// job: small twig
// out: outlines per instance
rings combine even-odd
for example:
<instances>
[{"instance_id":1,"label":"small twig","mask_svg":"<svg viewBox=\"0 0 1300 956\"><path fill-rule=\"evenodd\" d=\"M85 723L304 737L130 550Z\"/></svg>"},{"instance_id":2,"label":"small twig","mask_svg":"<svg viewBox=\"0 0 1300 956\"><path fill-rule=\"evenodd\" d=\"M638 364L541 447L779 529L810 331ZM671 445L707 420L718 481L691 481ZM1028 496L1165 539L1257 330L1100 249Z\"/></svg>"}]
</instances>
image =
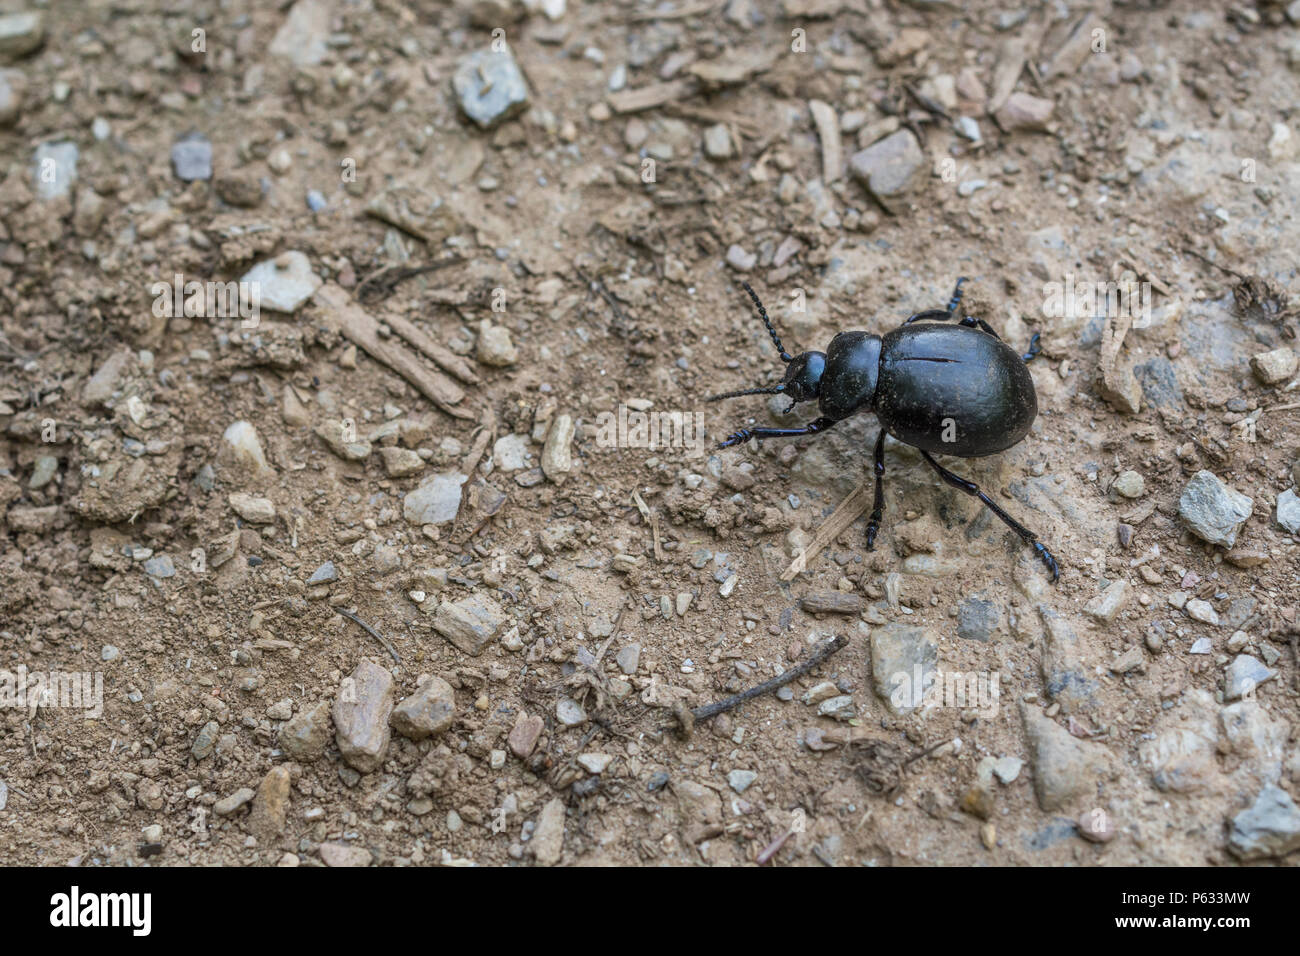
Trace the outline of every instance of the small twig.
<instances>
[{"instance_id":1,"label":"small twig","mask_svg":"<svg viewBox=\"0 0 1300 956\"><path fill-rule=\"evenodd\" d=\"M453 255L440 260L416 266L403 266L392 264L381 267L368 275L357 287L356 296L359 300L372 292L376 295L383 294L391 294L397 284L415 276L432 272L463 263L464 259L458 255ZM373 290L369 288L372 284L376 285Z\"/></svg>"},{"instance_id":2,"label":"small twig","mask_svg":"<svg viewBox=\"0 0 1300 956\"><path fill-rule=\"evenodd\" d=\"M396 662L400 664L401 660L397 652L389 641L381 634L376 630L354 614L341 608L335 608L336 612L349 619L360 626L384 646Z\"/></svg>"},{"instance_id":3,"label":"small twig","mask_svg":"<svg viewBox=\"0 0 1300 956\"><path fill-rule=\"evenodd\" d=\"M840 504L828 519L818 528L808 546L797 555L781 576L782 581L791 581L805 570L810 562L827 546L862 515L872 504L872 492L868 490L867 482L863 482L846 498Z\"/></svg>"},{"instance_id":4,"label":"small twig","mask_svg":"<svg viewBox=\"0 0 1300 956\"><path fill-rule=\"evenodd\" d=\"M1207 264L1224 272L1240 280L1244 280L1246 277L1240 273L1215 262L1199 252L1189 247L1184 247L1183 251Z\"/></svg>"},{"instance_id":5,"label":"small twig","mask_svg":"<svg viewBox=\"0 0 1300 956\"><path fill-rule=\"evenodd\" d=\"M840 634L825 642L804 662L765 682L726 699L685 712L690 715L690 721L682 721L682 713L677 716L683 726L708 719L734 708L765 693L779 688L808 672L848 644L848 638Z\"/></svg>"},{"instance_id":6,"label":"small twig","mask_svg":"<svg viewBox=\"0 0 1300 956\"><path fill-rule=\"evenodd\" d=\"M757 865L762 865L768 862L779 852L791 835L793 835L794 830L785 830L783 833L770 842L764 850L760 852L756 860Z\"/></svg>"}]
</instances>

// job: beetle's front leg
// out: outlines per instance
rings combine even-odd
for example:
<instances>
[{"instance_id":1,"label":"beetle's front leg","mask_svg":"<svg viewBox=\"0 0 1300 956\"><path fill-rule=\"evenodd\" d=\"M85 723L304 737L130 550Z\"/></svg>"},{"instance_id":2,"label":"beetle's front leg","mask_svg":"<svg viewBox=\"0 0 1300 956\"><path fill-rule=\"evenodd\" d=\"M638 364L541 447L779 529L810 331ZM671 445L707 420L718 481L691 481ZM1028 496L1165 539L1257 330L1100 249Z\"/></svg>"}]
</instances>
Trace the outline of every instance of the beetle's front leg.
<instances>
[{"instance_id":1,"label":"beetle's front leg","mask_svg":"<svg viewBox=\"0 0 1300 956\"><path fill-rule=\"evenodd\" d=\"M817 433L825 430L836 424L838 420L822 417L800 428L764 428L742 429L734 433L716 447L720 449L742 444L752 439L758 438L795 437Z\"/></svg>"},{"instance_id":2,"label":"beetle's front leg","mask_svg":"<svg viewBox=\"0 0 1300 956\"><path fill-rule=\"evenodd\" d=\"M868 551L874 550L874 545L879 529L884 507L883 488L884 463L883 459L885 430L882 425L875 447L874 455L875 490L874 494L873 509L869 517L866 535L866 545Z\"/></svg>"}]
</instances>

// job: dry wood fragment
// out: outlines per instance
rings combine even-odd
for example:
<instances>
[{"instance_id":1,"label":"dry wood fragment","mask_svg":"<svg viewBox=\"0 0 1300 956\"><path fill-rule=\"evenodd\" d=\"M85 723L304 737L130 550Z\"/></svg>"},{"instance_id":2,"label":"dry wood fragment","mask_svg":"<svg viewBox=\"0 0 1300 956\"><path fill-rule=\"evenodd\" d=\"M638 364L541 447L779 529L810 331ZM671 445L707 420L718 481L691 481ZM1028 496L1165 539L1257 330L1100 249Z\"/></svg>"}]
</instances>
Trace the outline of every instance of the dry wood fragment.
<instances>
[{"instance_id":1,"label":"dry wood fragment","mask_svg":"<svg viewBox=\"0 0 1300 956\"><path fill-rule=\"evenodd\" d=\"M425 367L416 356L395 343L385 341L379 337L377 320L353 301L344 290L335 283L327 282L316 293L315 298L322 308L325 323L407 380L440 409L457 418L472 419L476 416L470 411L454 407L464 398L465 392L445 374Z\"/></svg>"},{"instance_id":2,"label":"dry wood fragment","mask_svg":"<svg viewBox=\"0 0 1300 956\"><path fill-rule=\"evenodd\" d=\"M691 96L695 92L696 86L694 80L684 79L676 80L625 90L610 94L607 98L608 105L617 113L623 114L637 112L662 106L668 103Z\"/></svg>"},{"instance_id":3,"label":"dry wood fragment","mask_svg":"<svg viewBox=\"0 0 1300 956\"><path fill-rule=\"evenodd\" d=\"M837 508L815 533L808 547L801 552L781 575L781 581L790 581L807 568L808 563L870 507L873 499L873 493L865 482L857 487Z\"/></svg>"},{"instance_id":4,"label":"dry wood fragment","mask_svg":"<svg viewBox=\"0 0 1300 956\"><path fill-rule=\"evenodd\" d=\"M438 343L407 319L394 315L386 315L384 321L401 337L424 354L442 369L466 384L473 385L480 384L481 380L466 360Z\"/></svg>"},{"instance_id":5,"label":"dry wood fragment","mask_svg":"<svg viewBox=\"0 0 1300 956\"><path fill-rule=\"evenodd\" d=\"M821 142L822 150L823 182L828 185L842 177L844 166L844 157L840 132L840 125L835 111L828 103L814 99L809 101L809 107Z\"/></svg>"},{"instance_id":6,"label":"dry wood fragment","mask_svg":"<svg viewBox=\"0 0 1300 956\"><path fill-rule=\"evenodd\" d=\"M864 601L861 595L849 592L837 591L824 591L810 594L800 599L800 608L807 613L824 613L853 615L861 612L864 606Z\"/></svg>"}]
</instances>

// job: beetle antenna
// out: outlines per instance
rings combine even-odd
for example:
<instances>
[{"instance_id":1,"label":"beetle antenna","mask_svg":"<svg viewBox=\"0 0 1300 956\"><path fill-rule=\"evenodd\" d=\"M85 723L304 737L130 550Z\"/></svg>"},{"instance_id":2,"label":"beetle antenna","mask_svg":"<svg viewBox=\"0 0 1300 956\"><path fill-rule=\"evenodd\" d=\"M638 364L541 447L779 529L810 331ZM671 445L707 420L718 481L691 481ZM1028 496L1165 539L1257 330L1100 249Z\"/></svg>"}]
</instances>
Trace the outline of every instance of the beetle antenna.
<instances>
[{"instance_id":1,"label":"beetle antenna","mask_svg":"<svg viewBox=\"0 0 1300 956\"><path fill-rule=\"evenodd\" d=\"M747 282L742 281L741 285L750 296L758 312L768 331L783 362L789 363L794 358L784 348L778 334L773 325L766 310L759 299L757 295Z\"/></svg>"},{"instance_id":2,"label":"beetle antenna","mask_svg":"<svg viewBox=\"0 0 1300 956\"><path fill-rule=\"evenodd\" d=\"M779 384L775 386L759 387L719 394L707 397L704 401L711 402L738 397L760 394L781 394L785 389L784 384Z\"/></svg>"}]
</instances>

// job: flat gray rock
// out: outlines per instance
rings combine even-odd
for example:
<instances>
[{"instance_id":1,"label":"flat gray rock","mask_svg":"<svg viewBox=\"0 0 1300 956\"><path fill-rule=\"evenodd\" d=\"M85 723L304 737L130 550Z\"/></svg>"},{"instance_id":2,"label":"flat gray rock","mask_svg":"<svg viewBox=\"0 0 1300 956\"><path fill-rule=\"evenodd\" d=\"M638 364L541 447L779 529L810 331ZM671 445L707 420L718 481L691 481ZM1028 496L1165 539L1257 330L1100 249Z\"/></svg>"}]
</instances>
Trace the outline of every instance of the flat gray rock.
<instances>
[{"instance_id":1,"label":"flat gray rock","mask_svg":"<svg viewBox=\"0 0 1300 956\"><path fill-rule=\"evenodd\" d=\"M1269 784L1261 790L1252 806L1229 820L1228 848L1236 856L1244 860L1254 860L1282 856L1300 848L1300 811L1287 793L1275 785Z\"/></svg>"},{"instance_id":2,"label":"flat gray rock","mask_svg":"<svg viewBox=\"0 0 1300 956\"><path fill-rule=\"evenodd\" d=\"M850 171L873 195L884 198L899 196L907 191L925 164L925 156L915 137L909 130L903 129L895 132L853 155L849 162Z\"/></svg>"},{"instance_id":3,"label":"flat gray rock","mask_svg":"<svg viewBox=\"0 0 1300 956\"><path fill-rule=\"evenodd\" d=\"M1206 542L1228 548L1234 547L1238 531L1254 510L1252 499L1231 489L1209 470L1201 470L1189 481L1179 499L1179 513L1191 531Z\"/></svg>"},{"instance_id":4,"label":"flat gray rock","mask_svg":"<svg viewBox=\"0 0 1300 956\"><path fill-rule=\"evenodd\" d=\"M498 52L488 49L474 52L463 59L452 78L452 85L462 112L483 129L490 129L518 114L526 107L529 97L527 84L511 52L506 48Z\"/></svg>"}]
</instances>

